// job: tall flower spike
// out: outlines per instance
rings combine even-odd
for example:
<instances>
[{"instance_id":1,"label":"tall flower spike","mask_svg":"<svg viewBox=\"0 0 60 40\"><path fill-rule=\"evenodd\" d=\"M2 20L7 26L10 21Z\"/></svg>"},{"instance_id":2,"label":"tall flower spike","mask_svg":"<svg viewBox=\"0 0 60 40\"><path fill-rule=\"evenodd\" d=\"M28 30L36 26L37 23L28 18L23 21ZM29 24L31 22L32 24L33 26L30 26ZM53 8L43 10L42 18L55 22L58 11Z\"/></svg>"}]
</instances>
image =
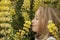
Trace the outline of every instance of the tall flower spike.
<instances>
[{"instance_id":1,"label":"tall flower spike","mask_svg":"<svg viewBox=\"0 0 60 40\"><path fill-rule=\"evenodd\" d=\"M49 31L53 36L54 34L54 38L55 36L57 40L59 39L58 33L58 29L56 25L55 24L54 22L53 24L53 20L49 20L48 23L47 27Z\"/></svg>"}]
</instances>

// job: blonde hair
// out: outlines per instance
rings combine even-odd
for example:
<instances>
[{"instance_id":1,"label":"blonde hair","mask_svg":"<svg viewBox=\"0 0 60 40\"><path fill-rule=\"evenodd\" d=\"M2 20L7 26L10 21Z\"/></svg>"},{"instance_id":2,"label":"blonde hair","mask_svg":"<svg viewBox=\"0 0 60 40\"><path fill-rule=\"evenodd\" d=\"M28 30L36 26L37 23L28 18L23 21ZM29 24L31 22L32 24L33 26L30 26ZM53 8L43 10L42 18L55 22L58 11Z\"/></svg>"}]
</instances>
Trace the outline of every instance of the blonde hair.
<instances>
[{"instance_id":1,"label":"blonde hair","mask_svg":"<svg viewBox=\"0 0 60 40\"><path fill-rule=\"evenodd\" d=\"M37 37L39 37L39 39L44 38L45 35L48 34L47 36L49 36L49 32L47 28L48 20L51 19L52 19L55 24L58 25L60 22L60 10L53 7L45 6L40 6L40 7L37 11L39 10L40 16L40 30L39 28L40 32L39 30L36 36ZM42 22L43 20L43 24Z\"/></svg>"}]
</instances>

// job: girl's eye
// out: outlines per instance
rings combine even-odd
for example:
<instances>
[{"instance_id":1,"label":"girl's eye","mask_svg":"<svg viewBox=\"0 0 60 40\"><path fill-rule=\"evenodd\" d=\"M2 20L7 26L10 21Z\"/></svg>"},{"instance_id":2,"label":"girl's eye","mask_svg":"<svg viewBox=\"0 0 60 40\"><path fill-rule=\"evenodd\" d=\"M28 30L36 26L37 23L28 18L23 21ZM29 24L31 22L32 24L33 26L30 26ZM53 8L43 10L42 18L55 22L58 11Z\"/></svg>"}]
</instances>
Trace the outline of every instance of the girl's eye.
<instances>
[{"instance_id":1,"label":"girl's eye","mask_svg":"<svg viewBox=\"0 0 60 40\"><path fill-rule=\"evenodd\" d=\"M38 18L35 19L38 20Z\"/></svg>"}]
</instances>

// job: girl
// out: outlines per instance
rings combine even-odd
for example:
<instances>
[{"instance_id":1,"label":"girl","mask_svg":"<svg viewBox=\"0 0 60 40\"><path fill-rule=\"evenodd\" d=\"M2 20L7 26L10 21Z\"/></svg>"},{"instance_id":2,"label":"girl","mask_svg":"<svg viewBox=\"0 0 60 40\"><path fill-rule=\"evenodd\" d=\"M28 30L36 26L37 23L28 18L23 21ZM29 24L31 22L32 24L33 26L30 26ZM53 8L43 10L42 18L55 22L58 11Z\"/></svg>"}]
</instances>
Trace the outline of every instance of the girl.
<instances>
[{"instance_id":1,"label":"girl","mask_svg":"<svg viewBox=\"0 0 60 40\"><path fill-rule=\"evenodd\" d=\"M57 25L59 22L60 24L60 11L57 9L52 7L46 6L40 6L40 8L36 11L34 19L32 21L32 31L36 32L35 38L36 36L35 40L55 40L57 39L53 37L52 34L51 35L47 27L48 23L49 20L53 20L53 22Z\"/></svg>"}]
</instances>

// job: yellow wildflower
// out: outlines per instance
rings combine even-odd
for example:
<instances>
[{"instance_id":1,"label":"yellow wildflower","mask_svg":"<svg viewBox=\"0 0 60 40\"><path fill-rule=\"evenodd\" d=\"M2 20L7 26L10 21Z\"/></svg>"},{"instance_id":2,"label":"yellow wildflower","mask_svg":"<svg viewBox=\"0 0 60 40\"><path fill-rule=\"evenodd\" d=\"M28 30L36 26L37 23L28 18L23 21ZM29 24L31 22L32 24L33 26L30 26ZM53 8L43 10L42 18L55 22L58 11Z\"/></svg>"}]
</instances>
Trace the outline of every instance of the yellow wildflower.
<instances>
[{"instance_id":1,"label":"yellow wildflower","mask_svg":"<svg viewBox=\"0 0 60 40\"><path fill-rule=\"evenodd\" d=\"M22 30L20 35L22 36L26 33L24 32L26 31Z\"/></svg>"},{"instance_id":2,"label":"yellow wildflower","mask_svg":"<svg viewBox=\"0 0 60 40\"><path fill-rule=\"evenodd\" d=\"M48 22L48 26L47 26L50 32L58 31L58 29L55 24L54 24L52 20L49 20Z\"/></svg>"},{"instance_id":3,"label":"yellow wildflower","mask_svg":"<svg viewBox=\"0 0 60 40\"><path fill-rule=\"evenodd\" d=\"M34 12L40 7L42 0L34 0L34 4L33 7L34 5L33 10Z\"/></svg>"},{"instance_id":4,"label":"yellow wildflower","mask_svg":"<svg viewBox=\"0 0 60 40\"><path fill-rule=\"evenodd\" d=\"M29 10L30 6L30 0L26 0L28 1L24 0L22 8L27 9L28 8Z\"/></svg>"},{"instance_id":5,"label":"yellow wildflower","mask_svg":"<svg viewBox=\"0 0 60 40\"><path fill-rule=\"evenodd\" d=\"M22 12L22 16L25 17L29 17L27 12Z\"/></svg>"},{"instance_id":6,"label":"yellow wildflower","mask_svg":"<svg viewBox=\"0 0 60 40\"><path fill-rule=\"evenodd\" d=\"M28 32L29 32L29 29L25 27L23 27L24 30Z\"/></svg>"},{"instance_id":7,"label":"yellow wildflower","mask_svg":"<svg viewBox=\"0 0 60 40\"><path fill-rule=\"evenodd\" d=\"M57 35L58 30L57 26L54 24L52 20L49 20L48 23L47 27L48 27L49 32L53 34L51 35L55 35L53 36L55 37L59 40L58 33Z\"/></svg>"},{"instance_id":8,"label":"yellow wildflower","mask_svg":"<svg viewBox=\"0 0 60 40\"><path fill-rule=\"evenodd\" d=\"M23 25L27 28L30 28L30 25L26 24Z\"/></svg>"},{"instance_id":9,"label":"yellow wildflower","mask_svg":"<svg viewBox=\"0 0 60 40\"><path fill-rule=\"evenodd\" d=\"M11 4L11 1L9 0L2 0L1 3L2 4L7 5Z\"/></svg>"},{"instance_id":10,"label":"yellow wildflower","mask_svg":"<svg viewBox=\"0 0 60 40\"><path fill-rule=\"evenodd\" d=\"M11 28L11 24L7 23L1 23L0 26L3 28Z\"/></svg>"},{"instance_id":11,"label":"yellow wildflower","mask_svg":"<svg viewBox=\"0 0 60 40\"><path fill-rule=\"evenodd\" d=\"M8 31L9 34L11 31L11 29L6 30Z\"/></svg>"},{"instance_id":12,"label":"yellow wildflower","mask_svg":"<svg viewBox=\"0 0 60 40\"><path fill-rule=\"evenodd\" d=\"M29 21L25 21L25 23L30 25L32 23Z\"/></svg>"},{"instance_id":13,"label":"yellow wildflower","mask_svg":"<svg viewBox=\"0 0 60 40\"><path fill-rule=\"evenodd\" d=\"M20 33L18 31L16 34L20 35Z\"/></svg>"}]
</instances>

